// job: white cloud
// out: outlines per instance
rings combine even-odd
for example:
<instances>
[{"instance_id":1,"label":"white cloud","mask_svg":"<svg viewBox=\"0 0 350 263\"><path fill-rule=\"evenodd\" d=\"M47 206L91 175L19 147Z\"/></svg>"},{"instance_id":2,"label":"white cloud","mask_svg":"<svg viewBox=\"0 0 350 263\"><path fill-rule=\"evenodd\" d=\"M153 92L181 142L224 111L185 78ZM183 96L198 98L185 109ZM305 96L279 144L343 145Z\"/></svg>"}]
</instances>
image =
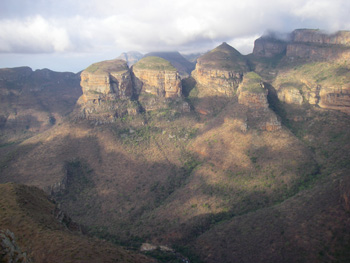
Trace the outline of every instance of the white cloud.
<instances>
[{"instance_id":1,"label":"white cloud","mask_svg":"<svg viewBox=\"0 0 350 263\"><path fill-rule=\"evenodd\" d=\"M61 52L69 50L71 44L69 38L65 29L48 22L40 16L36 16L22 21L18 20L4 20L0 21L0 52L27 53L40 53Z\"/></svg>"},{"instance_id":2,"label":"white cloud","mask_svg":"<svg viewBox=\"0 0 350 263\"><path fill-rule=\"evenodd\" d=\"M269 30L284 32L289 32L296 28L318 28L327 30L350 29L350 0L265 0L247 0L243 1L221 0L214 1L210 0L151 0L147 1L141 0L116 1L104 0L59 0L33 0L27 5L27 1L13 0L0 0L0 7L0 40L0 52L25 53L85 53L94 54L101 53L105 54L114 52L116 57L121 51L136 50L143 52L159 50L177 50L185 52L205 51L224 41L228 42L244 53L251 51L255 37L260 35Z\"/></svg>"}]
</instances>

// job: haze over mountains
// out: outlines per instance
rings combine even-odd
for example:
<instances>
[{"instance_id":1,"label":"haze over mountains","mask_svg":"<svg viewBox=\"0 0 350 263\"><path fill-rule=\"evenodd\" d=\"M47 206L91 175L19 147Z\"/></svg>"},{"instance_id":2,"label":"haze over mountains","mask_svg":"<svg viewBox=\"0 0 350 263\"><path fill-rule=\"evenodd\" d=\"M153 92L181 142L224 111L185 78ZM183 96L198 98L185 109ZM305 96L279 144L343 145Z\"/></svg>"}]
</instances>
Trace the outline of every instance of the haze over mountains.
<instances>
[{"instance_id":1,"label":"haze over mountains","mask_svg":"<svg viewBox=\"0 0 350 263\"><path fill-rule=\"evenodd\" d=\"M118 58L94 63L79 74L54 72L49 70L33 71L29 68L0 69L0 181L1 185L0 224L0 241L3 251L9 250L2 240L10 240L27 262L223 262L346 262L350 260L350 176L350 65L350 31L342 31L329 35L319 30L299 29L283 39L268 34L256 40L252 54L243 55L226 42L189 62L179 52L154 52L144 55L137 52L124 53ZM0 258L11 257L11 252L0 252Z\"/></svg>"}]
</instances>

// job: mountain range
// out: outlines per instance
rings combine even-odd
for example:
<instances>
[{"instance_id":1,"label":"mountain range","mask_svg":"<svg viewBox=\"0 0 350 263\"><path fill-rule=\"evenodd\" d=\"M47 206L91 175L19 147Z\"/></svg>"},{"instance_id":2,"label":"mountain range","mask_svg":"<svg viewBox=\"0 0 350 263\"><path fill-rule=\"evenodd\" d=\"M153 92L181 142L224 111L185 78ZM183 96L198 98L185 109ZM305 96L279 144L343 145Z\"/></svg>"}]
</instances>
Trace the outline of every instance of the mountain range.
<instances>
[{"instance_id":1,"label":"mountain range","mask_svg":"<svg viewBox=\"0 0 350 263\"><path fill-rule=\"evenodd\" d=\"M253 54L243 55L226 42L190 61L177 52L153 52L145 55L135 52L122 54L119 58L95 63L78 74L53 72L47 69L34 71L27 67L0 70L0 231L0 259L6 260L20 254L16 262L304 262L348 262L350 258L350 161L350 64L350 31L327 34L319 30L297 29L284 38L271 34L256 39Z\"/></svg>"}]
</instances>

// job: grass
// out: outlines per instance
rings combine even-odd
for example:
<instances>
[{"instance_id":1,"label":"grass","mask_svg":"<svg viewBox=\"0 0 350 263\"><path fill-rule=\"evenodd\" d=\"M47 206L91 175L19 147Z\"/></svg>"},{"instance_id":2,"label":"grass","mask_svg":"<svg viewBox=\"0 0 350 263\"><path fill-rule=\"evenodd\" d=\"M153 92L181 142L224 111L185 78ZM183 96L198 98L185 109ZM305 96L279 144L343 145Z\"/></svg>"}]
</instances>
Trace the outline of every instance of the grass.
<instances>
[{"instance_id":1,"label":"grass","mask_svg":"<svg viewBox=\"0 0 350 263\"><path fill-rule=\"evenodd\" d=\"M122 72L128 70L128 67L125 61L117 59L115 60L110 60L104 61L97 63L95 63L91 65L84 70L85 72L97 74L115 72Z\"/></svg>"},{"instance_id":2,"label":"grass","mask_svg":"<svg viewBox=\"0 0 350 263\"><path fill-rule=\"evenodd\" d=\"M162 58L153 56L149 56L144 58L143 58L139 61L133 65L133 68L137 70L138 69L145 70L143 69L150 70L171 71L176 71L176 67L172 66L170 62Z\"/></svg>"}]
</instances>

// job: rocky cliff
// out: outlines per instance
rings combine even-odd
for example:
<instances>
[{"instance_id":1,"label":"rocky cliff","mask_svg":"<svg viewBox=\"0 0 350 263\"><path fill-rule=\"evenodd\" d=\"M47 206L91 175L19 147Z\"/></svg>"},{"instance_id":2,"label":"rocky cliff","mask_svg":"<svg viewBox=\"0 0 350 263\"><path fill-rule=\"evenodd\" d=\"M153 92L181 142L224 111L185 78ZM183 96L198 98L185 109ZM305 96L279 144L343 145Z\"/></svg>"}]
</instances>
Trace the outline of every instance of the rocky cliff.
<instances>
[{"instance_id":1,"label":"rocky cliff","mask_svg":"<svg viewBox=\"0 0 350 263\"><path fill-rule=\"evenodd\" d=\"M282 40L277 39L269 36L263 36L256 40L255 39L254 45L253 54L259 57L265 57L269 58L273 57L277 55L285 54L287 46L287 42Z\"/></svg>"},{"instance_id":2,"label":"rocky cliff","mask_svg":"<svg viewBox=\"0 0 350 263\"><path fill-rule=\"evenodd\" d=\"M350 56L350 31L339 31L333 34L327 34L319 30L305 29L297 29L291 33L291 40L287 47L286 56L292 59L299 58L315 60L319 60L340 59L338 58L348 59Z\"/></svg>"},{"instance_id":3,"label":"rocky cliff","mask_svg":"<svg viewBox=\"0 0 350 263\"><path fill-rule=\"evenodd\" d=\"M99 120L103 122L113 122L117 118L126 114L137 114L138 110L137 104L133 103L131 100L134 95L134 91L130 69L128 67L126 62L122 60L117 59L115 60L105 61L93 64L86 69L81 74L81 85L83 94L79 99L77 103L80 108L80 116L92 120Z\"/></svg>"},{"instance_id":4,"label":"rocky cliff","mask_svg":"<svg viewBox=\"0 0 350 263\"><path fill-rule=\"evenodd\" d=\"M268 91L263 84L262 79L259 75L253 72L248 72L244 77L242 82L239 86L237 91L238 99L238 103L247 106L249 110L247 114L247 118L248 126L254 126L262 130L271 131L281 130L281 123L273 111L269 109L269 106L267 98Z\"/></svg>"},{"instance_id":5,"label":"rocky cliff","mask_svg":"<svg viewBox=\"0 0 350 263\"><path fill-rule=\"evenodd\" d=\"M135 78L137 79L136 84L136 89L141 93L146 93L161 97L169 98L180 97L182 93L181 80L176 68L171 65L170 62L160 57L149 56L142 59L137 63L132 68Z\"/></svg>"},{"instance_id":6,"label":"rocky cliff","mask_svg":"<svg viewBox=\"0 0 350 263\"><path fill-rule=\"evenodd\" d=\"M249 71L246 59L236 50L225 42L211 51L198 58L195 70L192 73L193 78L196 80L199 91L199 96L208 96L217 95L232 96L235 92L239 84L242 80L243 74Z\"/></svg>"},{"instance_id":7,"label":"rocky cliff","mask_svg":"<svg viewBox=\"0 0 350 263\"><path fill-rule=\"evenodd\" d=\"M293 104L302 105L303 103L307 103L318 106L323 108L340 110L346 113L350 113L350 79L349 75L350 69L346 62L340 60L330 62L321 62L302 65L291 70L280 72L273 84L277 92L278 97L280 100L289 104Z\"/></svg>"}]
</instances>

